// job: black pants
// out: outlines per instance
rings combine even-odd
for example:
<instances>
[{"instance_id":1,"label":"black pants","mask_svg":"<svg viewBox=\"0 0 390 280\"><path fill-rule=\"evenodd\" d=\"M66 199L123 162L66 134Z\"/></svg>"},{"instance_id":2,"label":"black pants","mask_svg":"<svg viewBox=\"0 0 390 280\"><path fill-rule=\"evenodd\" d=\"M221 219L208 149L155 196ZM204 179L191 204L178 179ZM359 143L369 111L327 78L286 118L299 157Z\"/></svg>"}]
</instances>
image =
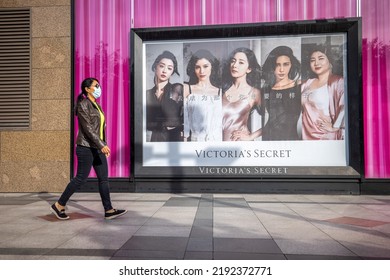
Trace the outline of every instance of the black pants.
<instances>
[{"instance_id":1,"label":"black pants","mask_svg":"<svg viewBox=\"0 0 390 280\"><path fill-rule=\"evenodd\" d=\"M91 168L93 167L96 173L98 179L99 185L99 191L103 206L105 211L112 209L109 187L108 178L108 166L106 156L98 149L81 146L76 146L76 153L78 161L77 170L77 174L69 183L58 201L60 205L65 206L68 201L75 191L80 187L85 184L89 175Z\"/></svg>"}]
</instances>

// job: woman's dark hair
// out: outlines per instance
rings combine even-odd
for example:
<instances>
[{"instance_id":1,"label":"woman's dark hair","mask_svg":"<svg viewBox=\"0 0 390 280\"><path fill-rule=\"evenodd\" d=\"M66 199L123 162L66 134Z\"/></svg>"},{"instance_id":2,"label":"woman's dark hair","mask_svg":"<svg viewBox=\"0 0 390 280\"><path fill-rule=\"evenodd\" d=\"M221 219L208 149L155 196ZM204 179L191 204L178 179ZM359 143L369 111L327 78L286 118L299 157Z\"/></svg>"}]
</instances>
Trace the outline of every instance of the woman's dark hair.
<instances>
[{"instance_id":1,"label":"woman's dark hair","mask_svg":"<svg viewBox=\"0 0 390 280\"><path fill-rule=\"evenodd\" d=\"M174 69L173 73L176 73L179 77L180 75L178 71L178 65L177 60L175 56L175 55L168 51L165 51L157 57L154 62L152 66L152 71L154 72L158 64L163 58L168 59L172 60L172 61L174 65Z\"/></svg>"},{"instance_id":2,"label":"woman's dark hair","mask_svg":"<svg viewBox=\"0 0 390 280\"><path fill-rule=\"evenodd\" d=\"M77 114L77 107L79 102L84 99L87 98L88 94L85 88L90 88L94 81L99 82L96 78L90 77L88 78L84 79L81 84L81 90L82 92L78 95L74 110L76 116Z\"/></svg>"},{"instance_id":3,"label":"woman's dark hair","mask_svg":"<svg viewBox=\"0 0 390 280\"><path fill-rule=\"evenodd\" d=\"M265 84L272 87L276 82L276 80L274 72L276 67L276 63L277 59L281 56L286 56L290 58L291 64L291 68L288 74L289 79L293 80L297 80L300 76L300 72L301 64L297 58L295 57L291 48L286 46L278 46L271 51L268 55L263 65L263 79L265 80Z\"/></svg>"},{"instance_id":4,"label":"woman's dark hair","mask_svg":"<svg viewBox=\"0 0 390 280\"><path fill-rule=\"evenodd\" d=\"M210 81L212 85L216 87L220 87L220 64L218 60L211 52L207 50L202 49L197 51L191 56L191 58L188 63L186 72L189 77L190 78L188 83L191 85L198 83L198 78L195 73L195 66L197 62L201 59L205 59L209 61L211 65L211 70Z\"/></svg>"},{"instance_id":5,"label":"woman's dark hair","mask_svg":"<svg viewBox=\"0 0 390 280\"><path fill-rule=\"evenodd\" d=\"M222 74L223 83L222 88L223 86L223 92L227 91L233 83L233 78L231 75L230 68L231 62L234 57L236 53L240 53L240 52L245 54L248 60L249 67L251 70L251 72L247 74L246 78L249 85L256 88L260 88L261 84L261 68L253 51L250 49L243 47L241 47L234 50L229 56L228 60L225 61Z\"/></svg>"}]
</instances>

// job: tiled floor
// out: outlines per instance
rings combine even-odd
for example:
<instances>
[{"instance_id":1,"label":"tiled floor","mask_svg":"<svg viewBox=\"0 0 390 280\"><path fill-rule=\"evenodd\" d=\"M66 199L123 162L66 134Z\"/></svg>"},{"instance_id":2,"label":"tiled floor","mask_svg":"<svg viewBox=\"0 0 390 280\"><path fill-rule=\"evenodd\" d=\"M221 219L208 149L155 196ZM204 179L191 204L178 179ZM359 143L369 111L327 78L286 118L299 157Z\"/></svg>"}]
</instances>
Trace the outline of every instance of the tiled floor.
<instances>
[{"instance_id":1,"label":"tiled floor","mask_svg":"<svg viewBox=\"0 0 390 280\"><path fill-rule=\"evenodd\" d=\"M67 212L72 219L65 221L58 221L50 212L49 207L57 199L59 194L37 193L26 193L20 194L2 193L0 197L0 259L16 260L21 259L196 259L204 260L211 259L265 259L269 260L292 259L390 259L390 196L303 195L227 194L209 194L111 193L114 207L129 209L127 214L114 220L104 221L99 195L95 193L76 193L69 202Z\"/></svg>"}]
</instances>

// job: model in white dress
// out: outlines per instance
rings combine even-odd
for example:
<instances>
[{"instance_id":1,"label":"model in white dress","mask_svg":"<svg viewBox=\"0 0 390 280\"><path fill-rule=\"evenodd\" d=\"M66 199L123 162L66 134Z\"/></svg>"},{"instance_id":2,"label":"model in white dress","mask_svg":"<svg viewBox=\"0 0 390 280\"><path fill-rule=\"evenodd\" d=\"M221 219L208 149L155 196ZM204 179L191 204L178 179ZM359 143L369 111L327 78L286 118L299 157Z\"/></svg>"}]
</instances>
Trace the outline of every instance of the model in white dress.
<instances>
[{"instance_id":1,"label":"model in white dress","mask_svg":"<svg viewBox=\"0 0 390 280\"><path fill-rule=\"evenodd\" d=\"M211 141L222 141L222 97L218 79L219 75L219 61L207 50L201 49L194 53L191 57L187 66L187 75L190 77L189 82L184 85L184 141L202 142Z\"/></svg>"},{"instance_id":2,"label":"model in white dress","mask_svg":"<svg viewBox=\"0 0 390 280\"><path fill-rule=\"evenodd\" d=\"M184 107L184 137L191 141L197 141L201 142L210 141L222 141L222 100L220 90L217 91L217 94L193 93L191 89L192 85L188 85L190 94L186 97Z\"/></svg>"}]
</instances>

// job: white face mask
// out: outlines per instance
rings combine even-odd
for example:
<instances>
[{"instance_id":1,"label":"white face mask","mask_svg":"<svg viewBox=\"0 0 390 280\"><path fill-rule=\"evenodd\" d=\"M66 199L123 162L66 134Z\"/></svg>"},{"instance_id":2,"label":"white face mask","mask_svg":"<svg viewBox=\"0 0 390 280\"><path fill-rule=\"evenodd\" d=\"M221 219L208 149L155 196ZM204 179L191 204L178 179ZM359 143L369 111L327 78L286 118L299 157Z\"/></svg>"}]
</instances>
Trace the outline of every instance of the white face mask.
<instances>
[{"instance_id":1,"label":"white face mask","mask_svg":"<svg viewBox=\"0 0 390 280\"><path fill-rule=\"evenodd\" d=\"M99 85L98 89L97 87L95 87L95 91L91 94L95 97L93 98L97 98L95 99L99 98L101 95L101 88Z\"/></svg>"}]
</instances>

